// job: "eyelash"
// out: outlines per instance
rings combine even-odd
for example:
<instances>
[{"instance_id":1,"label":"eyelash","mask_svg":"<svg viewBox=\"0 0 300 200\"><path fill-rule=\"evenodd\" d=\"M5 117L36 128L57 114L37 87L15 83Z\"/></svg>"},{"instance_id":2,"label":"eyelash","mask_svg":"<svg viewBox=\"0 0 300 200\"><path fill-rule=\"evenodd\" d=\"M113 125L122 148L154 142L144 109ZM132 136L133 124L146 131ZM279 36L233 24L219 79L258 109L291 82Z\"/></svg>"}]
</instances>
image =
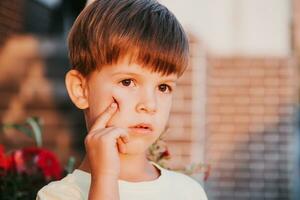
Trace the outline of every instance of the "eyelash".
<instances>
[{"instance_id":1,"label":"eyelash","mask_svg":"<svg viewBox=\"0 0 300 200\"><path fill-rule=\"evenodd\" d=\"M132 79L125 79L119 82L125 87L130 87L132 81L133 82L135 81ZM172 91L172 87L166 84L161 84L157 87L164 86L166 86L168 91L170 91L167 93L171 93ZM164 93L166 92L164 91L163 91L159 90ZM128 86L128 81L130 81L130 82Z\"/></svg>"}]
</instances>

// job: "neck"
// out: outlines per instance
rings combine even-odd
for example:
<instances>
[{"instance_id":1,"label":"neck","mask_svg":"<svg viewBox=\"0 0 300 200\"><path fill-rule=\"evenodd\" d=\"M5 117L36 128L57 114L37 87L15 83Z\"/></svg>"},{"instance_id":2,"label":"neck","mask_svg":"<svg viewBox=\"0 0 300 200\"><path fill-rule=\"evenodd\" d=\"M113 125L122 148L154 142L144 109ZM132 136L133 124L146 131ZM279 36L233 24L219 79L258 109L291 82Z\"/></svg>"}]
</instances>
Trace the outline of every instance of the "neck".
<instances>
[{"instance_id":1,"label":"neck","mask_svg":"<svg viewBox=\"0 0 300 200\"><path fill-rule=\"evenodd\" d=\"M153 180L158 178L160 174L159 170L155 167L147 160L146 155L145 153L141 154L119 154L120 156L120 172L119 179L121 180L135 182L144 181L148 181ZM80 169L89 173L90 173L90 169L88 160L86 156L85 157L79 168Z\"/></svg>"}]
</instances>

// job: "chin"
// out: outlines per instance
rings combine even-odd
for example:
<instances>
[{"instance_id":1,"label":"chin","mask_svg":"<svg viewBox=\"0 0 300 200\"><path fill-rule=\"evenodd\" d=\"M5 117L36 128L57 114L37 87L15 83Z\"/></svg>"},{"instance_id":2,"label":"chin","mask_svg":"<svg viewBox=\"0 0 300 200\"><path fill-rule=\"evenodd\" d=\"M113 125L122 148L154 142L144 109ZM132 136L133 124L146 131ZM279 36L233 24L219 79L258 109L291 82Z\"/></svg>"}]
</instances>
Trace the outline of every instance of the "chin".
<instances>
[{"instance_id":1,"label":"chin","mask_svg":"<svg viewBox=\"0 0 300 200\"><path fill-rule=\"evenodd\" d=\"M143 142L144 141L133 141L126 144L126 154L142 154L146 153L146 152L151 145L151 144Z\"/></svg>"}]
</instances>

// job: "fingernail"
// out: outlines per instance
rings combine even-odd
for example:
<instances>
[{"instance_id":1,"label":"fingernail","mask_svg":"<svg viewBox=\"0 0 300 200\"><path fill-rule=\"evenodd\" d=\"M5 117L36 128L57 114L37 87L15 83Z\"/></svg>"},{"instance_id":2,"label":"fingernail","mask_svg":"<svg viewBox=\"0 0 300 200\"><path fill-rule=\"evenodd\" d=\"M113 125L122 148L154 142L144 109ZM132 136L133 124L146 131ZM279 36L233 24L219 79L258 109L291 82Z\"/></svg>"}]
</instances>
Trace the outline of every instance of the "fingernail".
<instances>
[{"instance_id":1,"label":"fingernail","mask_svg":"<svg viewBox=\"0 0 300 200\"><path fill-rule=\"evenodd\" d=\"M116 108L117 106L117 104L116 103L112 103L111 106L111 108Z\"/></svg>"}]
</instances>

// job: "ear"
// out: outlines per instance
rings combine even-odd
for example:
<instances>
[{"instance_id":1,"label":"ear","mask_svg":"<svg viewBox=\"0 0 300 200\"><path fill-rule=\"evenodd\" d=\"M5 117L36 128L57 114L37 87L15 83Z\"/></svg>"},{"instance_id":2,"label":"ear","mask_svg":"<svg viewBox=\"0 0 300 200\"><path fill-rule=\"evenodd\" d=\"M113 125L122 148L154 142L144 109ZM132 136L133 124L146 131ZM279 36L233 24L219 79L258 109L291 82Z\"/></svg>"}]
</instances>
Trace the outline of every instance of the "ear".
<instances>
[{"instance_id":1,"label":"ear","mask_svg":"<svg viewBox=\"0 0 300 200\"><path fill-rule=\"evenodd\" d=\"M85 109L89 107L88 100L88 90L86 78L82 76L82 75L79 71L75 70L72 70L68 71L65 77L65 82L68 93L73 103L80 109Z\"/></svg>"}]
</instances>

